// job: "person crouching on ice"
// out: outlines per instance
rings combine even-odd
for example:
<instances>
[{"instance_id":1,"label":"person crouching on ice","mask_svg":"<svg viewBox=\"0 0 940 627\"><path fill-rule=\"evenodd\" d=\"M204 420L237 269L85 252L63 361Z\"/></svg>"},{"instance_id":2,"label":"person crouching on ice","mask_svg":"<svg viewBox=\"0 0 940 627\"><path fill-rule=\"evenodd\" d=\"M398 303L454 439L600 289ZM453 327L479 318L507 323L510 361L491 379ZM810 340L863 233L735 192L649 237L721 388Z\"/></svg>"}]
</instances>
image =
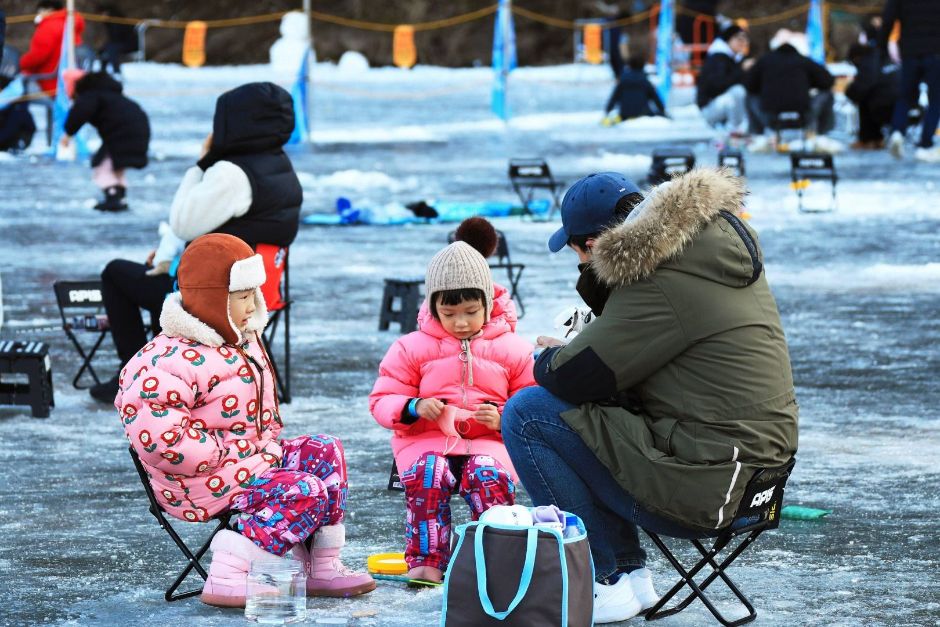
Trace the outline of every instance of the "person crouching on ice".
<instances>
[{"instance_id":1,"label":"person crouching on ice","mask_svg":"<svg viewBox=\"0 0 940 627\"><path fill-rule=\"evenodd\" d=\"M342 443L332 435L301 436L287 440L279 439L282 426L271 363L259 338L268 317L260 289L265 279L262 258L239 238L225 234L210 234L197 238L184 252L178 270L179 291L167 296L160 318L162 332L130 359L120 374L116 404L128 439L148 473L156 497L166 512L185 521L204 521L226 510L234 514L234 530L222 530L211 540L212 561L201 599L210 606L244 607L250 561L291 553L305 564L308 596L353 596L375 589L372 576L349 571L338 558L345 539L343 522L347 489L347 472Z\"/></svg>"},{"instance_id":2,"label":"person crouching on ice","mask_svg":"<svg viewBox=\"0 0 940 627\"><path fill-rule=\"evenodd\" d=\"M393 431L391 442L397 468L405 491L407 515L405 557L409 578L441 583L450 558L451 517L449 499L457 491L468 503L473 521L493 505L511 505L514 501L514 472L500 432L502 406L520 389L534 384L532 346L515 333L516 313L507 290L493 283L489 267L483 256L467 242L457 241L442 250L431 260L426 273L426 299L418 315L419 330L396 340L382 360L370 400L371 413L379 424Z\"/></svg>"}]
</instances>

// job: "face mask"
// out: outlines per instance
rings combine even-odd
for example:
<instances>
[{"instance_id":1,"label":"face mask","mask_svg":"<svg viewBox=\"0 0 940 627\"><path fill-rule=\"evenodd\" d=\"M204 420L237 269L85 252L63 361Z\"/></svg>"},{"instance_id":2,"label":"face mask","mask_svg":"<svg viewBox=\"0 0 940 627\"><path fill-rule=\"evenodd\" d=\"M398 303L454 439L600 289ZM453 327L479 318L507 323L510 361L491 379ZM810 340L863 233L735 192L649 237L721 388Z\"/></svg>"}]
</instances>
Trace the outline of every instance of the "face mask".
<instances>
[{"instance_id":1,"label":"face mask","mask_svg":"<svg viewBox=\"0 0 940 627\"><path fill-rule=\"evenodd\" d=\"M580 276L576 286L576 290L583 300L590 308L595 316L600 316L612 289L600 282L589 263L583 263L578 265Z\"/></svg>"}]
</instances>

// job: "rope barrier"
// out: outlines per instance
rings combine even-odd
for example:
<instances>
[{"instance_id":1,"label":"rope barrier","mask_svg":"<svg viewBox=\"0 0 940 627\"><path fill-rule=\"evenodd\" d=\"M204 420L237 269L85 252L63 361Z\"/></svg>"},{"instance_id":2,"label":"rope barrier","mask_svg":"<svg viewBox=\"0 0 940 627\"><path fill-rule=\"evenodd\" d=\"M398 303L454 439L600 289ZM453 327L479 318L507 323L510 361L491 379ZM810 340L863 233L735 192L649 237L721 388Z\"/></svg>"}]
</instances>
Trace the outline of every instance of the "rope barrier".
<instances>
[{"instance_id":1,"label":"rope barrier","mask_svg":"<svg viewBox=\"0 0 940 627\"><path fill-rule=\"evenodd\" d=\"M881 9L877 7L859 7L847 4L827 3L826 5L829 10L833 10L846 12L860 15L881 14Z\"/></svg>"},{"instance_id":2,"label":"rope barrier","mask_svg":"<svg viewBox=\"0 0 940 627\"><path fill-rule=\"evenodd\" d=\"M191 20L167 20L156 18L142 18L120 17L80 12L84 19L90 22L136 25L145 22L151 27L175 29L185 29ZM416 32L445 28L473 21L495 13L499 6L495 4L471 12L437 20L410 24ZM393 32L399 24L394 24L364 21L315 11L311 11L311 17L315 20L353 28L383 32ZM289 10L252 16L211 20L203 20L208 28L220 28L254 24L280 20ZM7 24L34 22L35 14L9 17Z\"/></svg>"},{"instance_id":3,"label":"rope barrier","mask_svg":"<svg viewBox=\"0 0 940 627\"><path fill-rule=\"evenodd\" d=\"M146 22L150 27L174 29L185 29L190 20L167 20L156 18L142 18L120 17L81 12L86 21L92 22L134 25ZM489 16L497 11L498 5L494 4L471 12L437 20L410 24L415 32L435 30L463 24ZM394 32L399 23L395 24L365 21L311 10L311 19L346 27L381 32ZM259 15L211 20L203 20L208 28L221 28L255 24L279 20L289 11L282 11ZM583 26L576 22L547 15L514 4L510 7L514 14L545 25L577 31ZM804 4L774 14L745 18L750 25L764 25L796 17L808 11L810 5ZM652 10L646 10L625 18L600 23L602 29L633 25L647 20ZM862 15L880 13L878 7L859 7L851 4L827 3L827 8ZM35 14L7 17L7 24L33 23ZM675 7L675 13L694 17L701 16L708 18L714 17L680 6Z\"/></svg>"}]
</instances>

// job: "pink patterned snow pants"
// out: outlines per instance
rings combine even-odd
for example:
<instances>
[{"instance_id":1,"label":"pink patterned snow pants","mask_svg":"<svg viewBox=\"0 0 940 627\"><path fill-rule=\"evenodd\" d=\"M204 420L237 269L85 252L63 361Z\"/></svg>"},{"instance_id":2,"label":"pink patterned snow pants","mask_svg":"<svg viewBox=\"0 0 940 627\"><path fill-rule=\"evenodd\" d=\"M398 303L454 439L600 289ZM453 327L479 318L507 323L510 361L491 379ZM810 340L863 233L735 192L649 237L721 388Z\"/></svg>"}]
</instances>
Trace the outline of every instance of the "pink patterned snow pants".
<instances>
[{"instance_id":1,"label":"pink patterned snow pants","mask_svg":"<svg viewBox=\"0 0 940 627\"><path fill-rule=\"evenodd\" d=\"M343 448L339 439L329 435L314 435L281 441L283 456L281 467L273 467L255 479L247 489L233 500L232 508L241 513L235 523L235 530L268 552L282 556L296 544L304 541L321 526L342 522L346 505L347 473Z\"/></svg>"},{"instance_id":2,"label":"pink patterned snow pants","mask_svg":"<svg viewBox=\"0 0 940 627\"><path fill-rule=\"evenodd\" d=\"M511 476L493 457L481 455L446 457L438 453L428 452L420 456L413 466L400 477L405 489L407 514L405 559L409 569L419 566L428 566L446 570L450 558L451 516L449 501L456 488L469 506L472 520L477 520L481 514L494 505L513 505L515 489ZM459 486L455 473L460 475Z\"/></svg>"}]
</instances>

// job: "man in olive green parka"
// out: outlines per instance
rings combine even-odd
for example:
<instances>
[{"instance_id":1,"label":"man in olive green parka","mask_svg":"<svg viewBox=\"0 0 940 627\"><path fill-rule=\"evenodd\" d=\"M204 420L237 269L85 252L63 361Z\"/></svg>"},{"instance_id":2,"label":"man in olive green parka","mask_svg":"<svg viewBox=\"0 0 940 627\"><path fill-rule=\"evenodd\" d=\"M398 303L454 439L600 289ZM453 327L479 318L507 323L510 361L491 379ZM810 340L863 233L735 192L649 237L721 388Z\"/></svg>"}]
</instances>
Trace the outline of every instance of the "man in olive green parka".
<instances>
[{"instance_id":1,"label":"man in olive green parka","mask_svg":"<svg viewBox=\"0 0 940 627\"><path fill-rule=\"evenodd\" d=\"M658 186L620 222L600 233L582 253L607 298L600 316L567 344L545 349L534 365L538 387L525 389L509 400L502 416L502 432L518 475L537 505L552 503L585 519L599 584L613 586L623 572L648 578L636 525L680 538L716 534L730 523L755 468L784 465L796 452L798 415L787 347L776 305L763 271L763 259L754 230L737 216L746 193L740 179L723 170L697 169ZM638 595L652 593L651 583L634 582ZM569 202L569 213L580 209Z\"/></svg>"}]
</instances>

